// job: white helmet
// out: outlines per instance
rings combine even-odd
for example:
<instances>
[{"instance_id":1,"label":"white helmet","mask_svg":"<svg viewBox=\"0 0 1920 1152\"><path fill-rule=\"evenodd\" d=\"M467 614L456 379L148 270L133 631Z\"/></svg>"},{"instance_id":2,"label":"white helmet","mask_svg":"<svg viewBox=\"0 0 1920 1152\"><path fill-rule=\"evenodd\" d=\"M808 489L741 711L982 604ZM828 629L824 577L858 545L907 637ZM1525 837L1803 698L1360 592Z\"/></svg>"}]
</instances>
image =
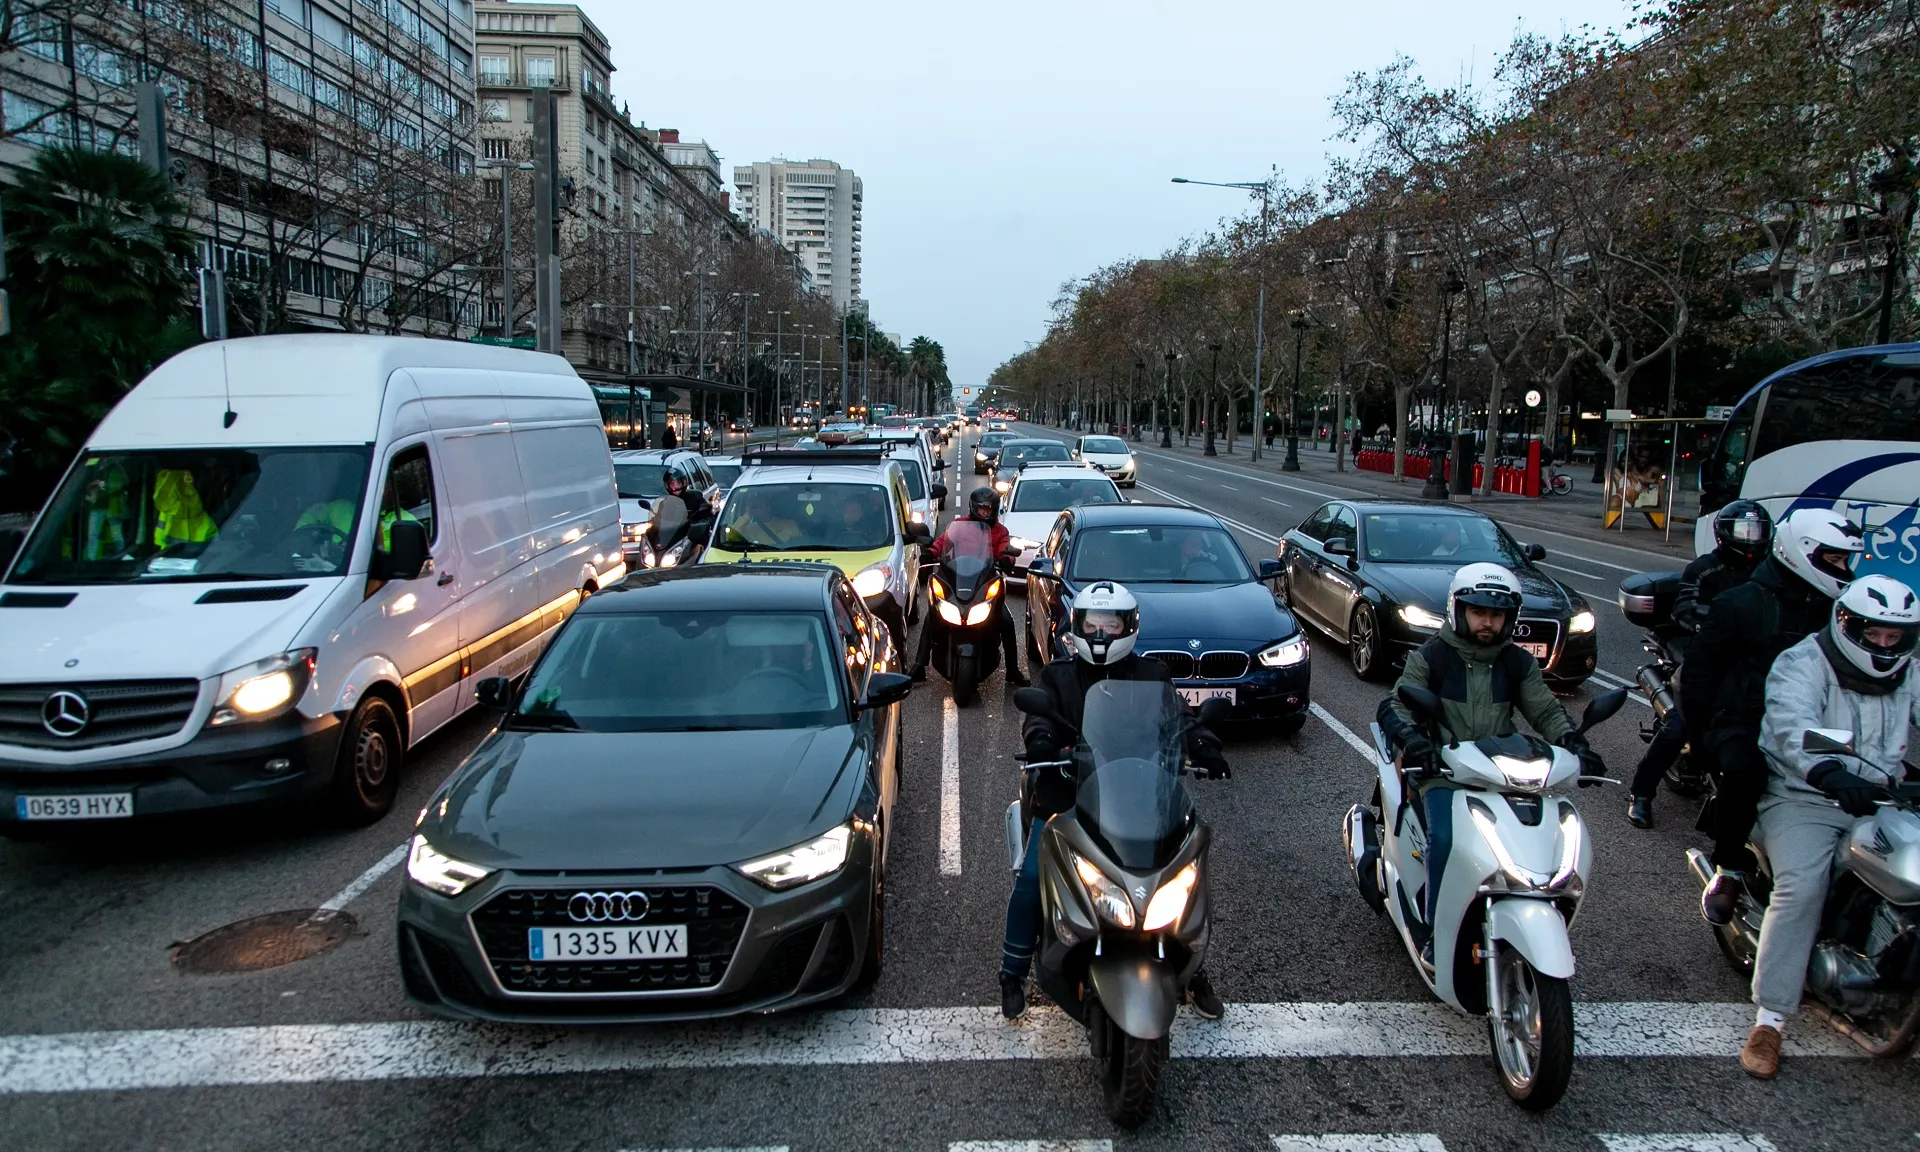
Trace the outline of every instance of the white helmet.
<instances>
[{"instance_id":1,"label":"white helmet","mask_svg":"<svg viewBox=\"0 0 1920 1152\"><path fill-rule=\"evenodd\" d=\"M1898 676L1910 660L1920 637L1920 599L1906 584L1885 575L1866 575L1848 584L1834 603L1830 626L1831 646L1866 676L1882 679ZM1871 643L1865 635L1868 628L1898 630L1899 636L1890 644Z\"/></svg>"},{"instance_id":2,"label":"white helmet","mask_svg":"<svg viewBox=\"0 0 1920 1152\"><path fill-rule=\"evenodd\" d=\"M1448 620L1455 634L1465 640L1473 641L1473 634L1465 619L1463 607L1468 606L1504 611L1507 619L1497 642L1504 644L1511 638L1523 600L1521 586L1516 576L1504 566L1488 562L1464 565L1455 574L1448 589Z\"/></svg>"},{"instance_id":3,"label":"white helmet","mask_svg":"<svg viewBox=\"0 0 1920 1152\"><path fill-rule=\"evenodd\" d=\"M1074 598L1071 605L1069 639L1079 659L1098 665L1112 664L1124 658L1134 648L1139 628L1139 608L1135 597L1122 585L1109 581L1100 581L1083 588Z\"/></svg>"},{"instance_id":4,"label":"white helmet","mask_svg":"<svg viewBox=\"0 0 1920 1152\"><path fill-rule=\"evenodd\" d=\"M1860 528L1830 509L1803 509L1792 513L1779 524L1774 536L1772 550L1776 560L1815 589L1830 598L1835 598L1854 576L1845 564L1838 566L1816 562L1815 554L1826 549L1857 555L1864 550L1864 539Z\"/></svg>"}]
</instances>

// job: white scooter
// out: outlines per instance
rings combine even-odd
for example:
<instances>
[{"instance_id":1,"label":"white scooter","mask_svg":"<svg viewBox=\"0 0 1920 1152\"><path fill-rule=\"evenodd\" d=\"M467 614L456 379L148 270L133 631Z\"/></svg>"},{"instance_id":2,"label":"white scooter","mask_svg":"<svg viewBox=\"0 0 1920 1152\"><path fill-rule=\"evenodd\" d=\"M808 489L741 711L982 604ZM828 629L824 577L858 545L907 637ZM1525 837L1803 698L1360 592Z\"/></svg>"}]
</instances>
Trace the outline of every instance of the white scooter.
<instances>
[{"instance_id":1,"label":"white scooter","mask_svg":"<svg viewBox=\"0 0 1920 1152\"><path fill-rule=\"evenodd\" d=\"M1440 776L1452 785L1452 848L1445 862L1434 925L1424 923L1427 835L1421 795L1400 767L1377 723L1372 729L1378 758L1378 780L1371 803L1350 808L1343 829L1349 862L1362 896L1376 912L1387 912L1422 978L1438 998L1466 1013L1487 1016L1492 1051L1508 1095L1526 1109L1543 1112L1559 1101L1569 1082L1574 1047L1572 1005L1567 985L1575 970L1568 932L1584 894L1592 854L1578 809L1561 792L1579 780L1579 757L1533 736L1518 734L1440 746ZM1441 700L1425 687L1401 686L1397 698L1433 730L1441 714ZM1627 692L1614 689L1591 702L1577 730L1583 732L1619 712ZM1421 946L1431 935L1435 962L1431 969L1420 960Z\"/></svg>"}]
</instances>

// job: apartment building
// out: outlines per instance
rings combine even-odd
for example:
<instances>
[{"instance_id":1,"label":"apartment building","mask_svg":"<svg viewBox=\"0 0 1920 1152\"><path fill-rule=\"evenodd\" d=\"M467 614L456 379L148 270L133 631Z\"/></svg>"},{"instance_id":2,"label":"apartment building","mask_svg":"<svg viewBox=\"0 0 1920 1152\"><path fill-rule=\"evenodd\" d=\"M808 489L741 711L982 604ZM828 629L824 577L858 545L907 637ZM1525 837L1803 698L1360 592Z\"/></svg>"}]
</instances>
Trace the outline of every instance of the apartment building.
<instances>
[{"instance_id":1,"label":"apartment building","mask_svg":"<svg viewBox=\"0 0 1920 1152\"><path fill-rule=\"evenodd\" d=\"M863 186L855 172L827 159L798 162L776 159L733 168L738 214L750 227L768 234L803 260L817 292L829 296L838 311L848 311L861 297L861 235L863 204Z\"/></svg>"}]
</instances>

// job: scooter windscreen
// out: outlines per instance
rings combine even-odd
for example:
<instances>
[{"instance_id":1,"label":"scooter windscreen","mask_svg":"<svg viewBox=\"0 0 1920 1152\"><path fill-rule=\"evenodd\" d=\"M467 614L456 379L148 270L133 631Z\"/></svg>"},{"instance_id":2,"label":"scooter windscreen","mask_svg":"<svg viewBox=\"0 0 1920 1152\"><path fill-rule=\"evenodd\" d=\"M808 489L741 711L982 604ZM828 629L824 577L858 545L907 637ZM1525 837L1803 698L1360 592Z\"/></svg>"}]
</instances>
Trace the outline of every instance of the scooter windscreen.
<instances>
[{"instance_id":1,"label":"scooter windscreen","mask_svg":"<svg viewBox=\"0 0 1920 1152\"><path fill-rule=\"evenodd\" d=\"M973 599L983 576L992 570L994 563L991 530L987 525L971 519L954 520L947 530L948 549L941 559L954 586L955 598L963 604Z\"/></svg>"},{"instance_id":2,"label":"scooter windscreen","mask_svg":"<svg viewBox=\"0 0 1920 1152\"><path fill-rule=\"evenodd\" d=\"M1192 806L1180 777L1184 758L1184 707L1171 685L1163 681L1105 681L1090 688L1085 701L1082 735L1092 754L1092 772L1080 781L1076 795L1079 823L1107 849L1119 866L1136 872L1159 868L1182 844Z\"/></svg>"}]
</instances>

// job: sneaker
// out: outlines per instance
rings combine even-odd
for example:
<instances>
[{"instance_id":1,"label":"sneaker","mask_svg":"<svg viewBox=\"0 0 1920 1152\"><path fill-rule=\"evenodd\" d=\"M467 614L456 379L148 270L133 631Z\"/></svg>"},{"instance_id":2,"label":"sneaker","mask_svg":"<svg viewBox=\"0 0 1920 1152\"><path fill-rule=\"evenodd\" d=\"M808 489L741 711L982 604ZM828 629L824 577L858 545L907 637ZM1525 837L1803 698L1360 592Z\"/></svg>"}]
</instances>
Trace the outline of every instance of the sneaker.
<instances>
[{"instance_id":1,"label":"sneaker","mask_svg":"<svg viewBox=\"0 0 1920 1152\"><path fill-rule=\"evenodd\" d=\"M1627 807L1627 818L1634 827L1642 829L1649 829L1653 826L1652 807L1652 797L1632 796Z\"/></svg>"},{"instance_id":2,"label":"sneaker","mask_svg":"<svg viewBox=\"0 0 1920 1152\"><path fill-rule=\"evenodd\" d=\"M1772 1080L1777 1074L1780 1062L1782 1038L1777 1028L1761 1025L1753 1028L1740 1053L1740 1064L1749 1075L1762 1080Z\"/></svg>"},{"instance_id":3,"label":"sneaker","mask_svg":"<svg viewBox=\"0 0 1920 1152\"><path fill-rule=\"evenodd\" d=\"M1209 1020L1218 1020L1224 1015L1224 1004L1214 991L1204 968L1196 971L1188 986L1187 992L1188 1000L1197 1015Z\"/></svg>"},{"instance_id":4,"label":"sneaker","mask_svg":"<svg viewBox=\"0 0 1920 1152\"><path fill-rule=\"evenodd\" d=\"M1000 976L1003 1016L1010 1020L1020 1018L1027 1010L1027 1003L1024 978L1016 977L1003 972Z\"/></svg>"},{"instance_id":5,"label":"sneaker","mask_svg":"<svg viewBox=\"0 0 1920 1152\"><path fill-rule=\"evenodd\" d=\"M1713 877L1703 891L1701 899L1701 914L1710 925L1725 926L1731 922L1744 881L1743 874L1716 867Z\"/></svg>"}]
</instances>

